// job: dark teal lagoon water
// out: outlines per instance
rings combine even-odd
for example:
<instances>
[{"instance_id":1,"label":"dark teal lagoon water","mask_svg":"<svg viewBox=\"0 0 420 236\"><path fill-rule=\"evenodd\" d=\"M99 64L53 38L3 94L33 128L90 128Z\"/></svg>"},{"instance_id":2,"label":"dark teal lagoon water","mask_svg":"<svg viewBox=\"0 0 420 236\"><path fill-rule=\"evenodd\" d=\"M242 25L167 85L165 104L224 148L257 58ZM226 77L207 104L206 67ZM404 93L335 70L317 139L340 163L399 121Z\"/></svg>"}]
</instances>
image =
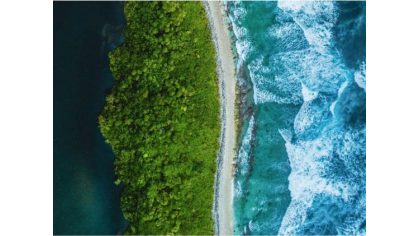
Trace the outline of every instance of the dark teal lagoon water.
<instances>
[{"instance_id":1,"label":"dark teal lagoon water","mask_svg":"<svg viewBox=\"0 0 420 236\"><path fill-rule=\"evenodd\" d=\"M112 85L112 77L108 67L107 51L121 43L120 30L124 22L121 2L54 2L54 56L54 98L53 105L54 113L53 122L54 148L53 181L54 191L53 230L54 234L116 234L122 231L126 225L119 206L120 190L114 184L113 160L114 156L110 147L105 142L99 130L97 117L103 108L105 100L106 92Z\"/></svg>"}]
</instances>

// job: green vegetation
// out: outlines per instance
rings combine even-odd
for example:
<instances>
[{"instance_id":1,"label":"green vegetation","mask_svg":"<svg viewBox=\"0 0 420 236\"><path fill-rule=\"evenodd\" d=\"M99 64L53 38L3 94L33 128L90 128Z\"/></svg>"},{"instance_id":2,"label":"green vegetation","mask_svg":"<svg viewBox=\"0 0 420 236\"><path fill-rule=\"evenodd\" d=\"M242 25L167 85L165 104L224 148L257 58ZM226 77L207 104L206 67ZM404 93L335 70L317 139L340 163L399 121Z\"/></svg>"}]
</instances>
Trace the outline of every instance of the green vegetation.
<instances>
[{"instance_id":1,"label":"green vegetation","mask_svg":"<svg viewBox=\"0 0 420 236\"><path fill-rule=\"evenodd\" d=\"M126 234L213 234L213 223L211 214L213 201L213 188L220 127L215 55L215 51L212 43L205 13L200 2L125 2L124 9L127 22L124 34L126 42L109 54L111 70L115 79L115 84L106 100L106 105L99 119L100 129L116 155L115 170L117 177L116 184L123 184L124 188L121 201L121 206L125 217L130 223Z\"/></svg>"}]
</instances>

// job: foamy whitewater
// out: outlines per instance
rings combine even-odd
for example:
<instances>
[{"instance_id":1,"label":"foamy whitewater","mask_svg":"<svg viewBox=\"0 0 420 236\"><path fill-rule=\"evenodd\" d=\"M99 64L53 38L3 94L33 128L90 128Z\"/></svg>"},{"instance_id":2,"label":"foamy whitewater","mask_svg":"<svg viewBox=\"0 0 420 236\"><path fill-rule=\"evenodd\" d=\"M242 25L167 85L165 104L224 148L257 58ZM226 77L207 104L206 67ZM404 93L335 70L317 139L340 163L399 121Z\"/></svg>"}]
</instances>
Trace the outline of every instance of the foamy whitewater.
<instances>
[{"instance_id":1,"label":"foamy whitewater","mask_svg":"<svg viewBox=\"0 0 420 236\"><path fill-rule=\"evenodd\" d=\"M234 208L235 212L234 228L235 234L324 235L364 235L366 227L365 205L366 185L366 134L365 115L366 111L365 8L365 2L301 1L281 1L277 2L228 2L228 9L235 40L235 47L237 52L240 84L247 84L251 87L250 96L252 108L244 123L237 160L237 172L235 176Z\"/></svg>"}]
</instances>

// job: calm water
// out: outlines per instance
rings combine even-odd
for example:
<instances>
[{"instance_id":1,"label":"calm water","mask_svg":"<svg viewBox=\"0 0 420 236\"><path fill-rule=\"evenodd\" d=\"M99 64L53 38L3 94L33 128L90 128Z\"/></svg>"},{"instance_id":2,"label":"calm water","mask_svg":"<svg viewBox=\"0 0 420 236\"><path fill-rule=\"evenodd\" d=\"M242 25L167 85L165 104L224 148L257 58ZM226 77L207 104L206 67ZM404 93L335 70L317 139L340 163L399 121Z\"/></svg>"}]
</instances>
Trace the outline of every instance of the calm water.
<instances>
[{"instance_id":1,"label":"calm water","mask_svg":"<svg viewBox=\"0 0 420 236\"><path fill-rule=\"evenodd\" d=\"M328 234L365 234L366 225L365 184L366 169L365 80L365 2L334 2L274 1L270 2L229 2L229 16L232 22L238 59L239 77L241 82L251 88L248 93L251 106L248 110L243 129L238 157L239 167L234 186L235 234L323 235Z\"/></svg>"},{"instance_id":2,"label":"calm water","mask_svg":"<svg viewBox=\"0 0 420 236\"><path fill-rule=\"evenodd\" d=\"M124 229L125 223L119 205L119 191L114 184L113 162L114 156L109 145L106 145L103 138L99 132L97 118L104 105L106 92L112 85L112 78L108 67L107 50L120 43L121 39L118 33L124 21L121 3L115 2L54 2L54 125L54 230L54 234L116 234Z\"/></svg>"}]
</instances>

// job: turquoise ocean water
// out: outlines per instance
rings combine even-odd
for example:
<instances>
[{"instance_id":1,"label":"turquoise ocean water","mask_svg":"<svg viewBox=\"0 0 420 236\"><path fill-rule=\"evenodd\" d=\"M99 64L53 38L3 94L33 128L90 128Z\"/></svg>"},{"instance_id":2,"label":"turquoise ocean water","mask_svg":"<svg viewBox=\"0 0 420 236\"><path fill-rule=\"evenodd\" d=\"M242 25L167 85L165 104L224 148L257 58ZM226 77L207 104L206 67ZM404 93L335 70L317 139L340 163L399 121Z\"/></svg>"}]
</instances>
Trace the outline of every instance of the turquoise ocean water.
<instances>
[{"instance_id":1,"label":"turquoise ocean water","mask_svg":"<svg viewBox=\"0 0 420 236\"><path fill-rule=\"evenodd\" d=\"M365 2L335 2L275 1L269 2L227 2L228 13L232 26L238 58L238 75L242 96L241 114L244 119L237 162L238 167L234 184L234 209L235 221L234 230L236 234L303 234L307 235L326 234L365 234L366 228L365 205L366 185L366 135L365 30Z\"/></svg>"}]
</instances>

